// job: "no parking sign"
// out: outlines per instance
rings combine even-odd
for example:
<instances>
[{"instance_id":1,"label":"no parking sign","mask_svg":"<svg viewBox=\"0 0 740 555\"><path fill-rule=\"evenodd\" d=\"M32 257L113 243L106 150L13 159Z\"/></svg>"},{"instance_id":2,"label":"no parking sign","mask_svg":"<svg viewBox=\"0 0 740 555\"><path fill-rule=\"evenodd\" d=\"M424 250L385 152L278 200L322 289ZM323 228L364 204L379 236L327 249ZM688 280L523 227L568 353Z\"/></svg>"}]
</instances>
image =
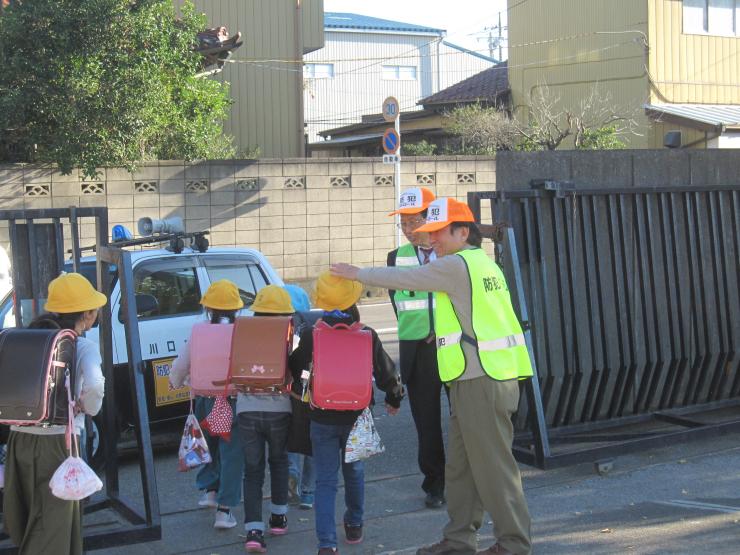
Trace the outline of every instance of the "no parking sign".
<instances>
[{"instance_id":1,"label":"no parking sign","mask_svg":"<svg viewBox=\"0 0 740 555\"><path fill-rule=\"evenodd\" d=\"M397 153L400 147L400 136L398 132L392 128L388 128L385 132L382 139L382 145L384 150L387 154L392 155Z\"/></svg>"}]
</instances>

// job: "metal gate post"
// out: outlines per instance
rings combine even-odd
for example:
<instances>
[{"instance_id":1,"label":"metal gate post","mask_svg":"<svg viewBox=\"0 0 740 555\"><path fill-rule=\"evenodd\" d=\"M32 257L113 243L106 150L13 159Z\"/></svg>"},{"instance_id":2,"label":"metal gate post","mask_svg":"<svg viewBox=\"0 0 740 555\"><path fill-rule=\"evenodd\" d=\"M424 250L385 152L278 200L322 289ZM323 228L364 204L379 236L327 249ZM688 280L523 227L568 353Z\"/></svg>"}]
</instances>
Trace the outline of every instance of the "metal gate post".
<instances>
[{"instance_id":1,"label":"metal gate post","mask_svg":"<svg viewBox=\"0 0 740 555\"><path fill-rule=\"evenodd\" d=\"M515 285L523 332L533 371L532 377L527 380L525 384L527 400L530 411L534 411L534 414L529 414L534 438L535 463L537 467L544 468L551 453L548 432L544 412L538 374L531 337L531 332L518 255L514 230L511 226L506 229L506 237L508 249L511 260L513 273L515 277Z\"/></svg>"},{"instance_id":2,"label":"metal gate post","mask_svg":"<svg viewBox=\"0 0 740 555\"><path fill-rule=\"evenodd\" d=\"M160 515L148 415L147 410L142 358L134 289L134 280L130 252L114 247L103 247L99 255L102 259L116 262L119 270L122 309L125 316L125 325L129 366L129 378L131 390L135 393L136 405L134 413L136 438L139 448L142 452L139 461L142 483L147 527L160 528Z\"/></svg>"}]
</instances>

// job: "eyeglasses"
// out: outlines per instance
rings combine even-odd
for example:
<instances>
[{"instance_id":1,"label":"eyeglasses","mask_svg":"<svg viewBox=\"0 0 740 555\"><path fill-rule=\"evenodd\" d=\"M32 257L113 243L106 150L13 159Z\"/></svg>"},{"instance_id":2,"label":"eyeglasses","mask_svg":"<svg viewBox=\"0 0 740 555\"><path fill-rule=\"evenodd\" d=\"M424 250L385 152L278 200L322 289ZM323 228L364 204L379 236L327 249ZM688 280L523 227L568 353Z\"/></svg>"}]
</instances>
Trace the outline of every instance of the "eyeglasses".
<instances>
[{"instance_id":1,"label":"eyeglasses","mask_svg":"<svg viewBox=\"0 0 740 555\"><path fill-rule=\"evenodd\" d=\"M426 223L426 220L422 218L417 218L412 220L403 220L398 224L396 225L398 229L410 229L412 230L417 228Z\"/></svg>"}]
</instances>

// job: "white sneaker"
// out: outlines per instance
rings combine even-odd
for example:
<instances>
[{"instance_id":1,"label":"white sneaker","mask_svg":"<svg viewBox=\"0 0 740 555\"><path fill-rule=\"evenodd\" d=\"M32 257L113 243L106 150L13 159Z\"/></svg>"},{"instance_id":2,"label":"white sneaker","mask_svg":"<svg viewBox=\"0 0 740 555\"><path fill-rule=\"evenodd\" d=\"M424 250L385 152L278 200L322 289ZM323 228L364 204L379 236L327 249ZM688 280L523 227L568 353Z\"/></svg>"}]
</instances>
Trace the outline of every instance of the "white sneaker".
<instances>
[{"instance_id":1,"label":"white sneaker","mask_svg":"<svg viewBox=\"0 0 740 555\"><path fill-rule=\"evenodd\" d=\"M231 513L225 513L221 511L217 511L214 524L214 528L219 529L229 529L234 527L237 525L237 521Z\"/></svg>"},{"instance_id":2,"label":"white sneaker","mask_svg":"<svg viewBox=\"0 0 740 555\"><path fill-rule=\"evenodd\" d=\"M214 508L218 507L217 499L216 501L217 492L213 491L209 491L204 493L198 502L199 507L210 507Z\"/></svg>"}]
</instances>

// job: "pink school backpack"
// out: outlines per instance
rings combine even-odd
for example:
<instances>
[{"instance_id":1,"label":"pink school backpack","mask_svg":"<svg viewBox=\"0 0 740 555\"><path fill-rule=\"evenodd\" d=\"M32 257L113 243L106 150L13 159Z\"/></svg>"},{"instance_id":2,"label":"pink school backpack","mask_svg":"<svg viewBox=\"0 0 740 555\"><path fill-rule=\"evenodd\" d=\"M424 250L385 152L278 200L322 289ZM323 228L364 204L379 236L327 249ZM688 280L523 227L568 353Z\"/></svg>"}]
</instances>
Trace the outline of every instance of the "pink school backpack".
<instances>
[{"instance_id":1,"label":"pink school backpack","mask_svg":"<svg viewBox=\"0 0 740 555\"><path fill-rule=\"evenodd\" d=\"M230 383L226 385L229 370L234 324L214 324L207 322L202 322L194 325L191 332L190 343L190 352L191 356L190 375L191 389L194 395L211 396L231 395L236 393L236 387Z\"/></svg>"},{"instance_id":2,"label":"pink school backpack","mask_svg":"<svg viewBox=\"0 0 740 555\"><path fill-rule=\"evenodd\" d=\"M313 356L311 380L311 404L319 409L361 411L369 405L372 397L372 371L373 367L372 348L372 334L359 321L350 326L340 323L332 327L320 319L313 328Z\"/></svg>"}]
</instances>

